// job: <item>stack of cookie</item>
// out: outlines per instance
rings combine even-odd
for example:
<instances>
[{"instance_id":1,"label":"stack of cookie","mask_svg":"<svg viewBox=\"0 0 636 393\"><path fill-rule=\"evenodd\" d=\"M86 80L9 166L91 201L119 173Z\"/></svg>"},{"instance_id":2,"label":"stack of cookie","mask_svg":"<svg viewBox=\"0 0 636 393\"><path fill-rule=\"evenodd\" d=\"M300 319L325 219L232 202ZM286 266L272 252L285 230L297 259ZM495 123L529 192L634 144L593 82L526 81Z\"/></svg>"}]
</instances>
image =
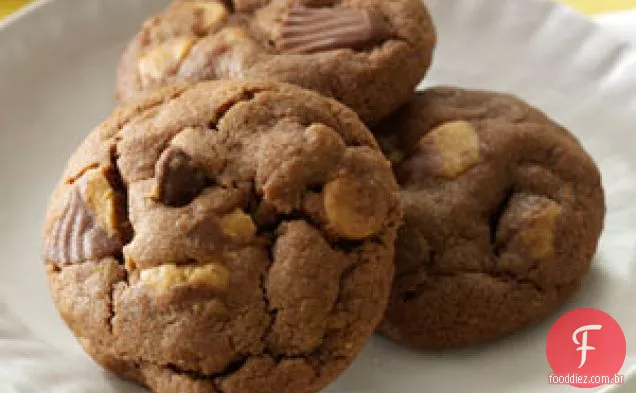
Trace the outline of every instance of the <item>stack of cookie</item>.
<instances>
[{"instance_id":1,"label":"stack of cookie","mask_svg":"<svg viewBox=\"0 0 636 393\"><path fill-rule=\"evenodd\" d=\"M45 226L45 255L52 295L62 317L90 355L107 369L160 393L316 393L346 369L377 329L387 336L416 349L438 349L469 345L501 337L540 319L565 301L578 287L589 268L603 224L605 204L598 168L571 134L537 110L512 96L447 87L412 93L429 68L436 40L432 19L419 0L179 0L145 23L124 54L118 72L118 96L123 105L88 136L71 158L50 203Z\"/></svg>"}]
</instances>

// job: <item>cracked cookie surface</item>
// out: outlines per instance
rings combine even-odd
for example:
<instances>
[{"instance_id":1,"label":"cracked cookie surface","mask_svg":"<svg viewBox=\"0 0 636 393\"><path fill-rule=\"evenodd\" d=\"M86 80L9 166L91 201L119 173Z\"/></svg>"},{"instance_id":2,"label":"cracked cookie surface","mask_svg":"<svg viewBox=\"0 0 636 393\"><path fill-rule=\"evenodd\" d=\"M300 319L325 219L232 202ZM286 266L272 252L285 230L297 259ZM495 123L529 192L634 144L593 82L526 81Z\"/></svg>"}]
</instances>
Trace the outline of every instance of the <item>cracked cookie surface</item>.
<instances>
[{"instance_id":1,"label":"cracked cookie surface","mask_svg":"<svg viewBox=\"0 0 636 393\"><path fill-rule=\"evenodd\" d=\"M356 111L367 124L374 124L388 115L409 99L414 88L424 76L430 65L436 41L435 29L425 6L417 0L177 0L160 14L148 20L124 53L119 67L117 86L120 100L127 101L158 87L177 82L195 82L206 80L249 78L264 79L295 84L337 99Z\"/></svg>"},{"instance_id":2,"label":"cracked cookie surface","mask_svg":"<svg viewBox=\"0 0 636 393\"><path fill-rule=\"evenodd\" d=\"M182 393L317 392L346 368L370 338L386 308L393 272L394 243L401 216L395 179L374 138L352 111L335 101L291 85L240 81L169 87L130 106L120 108L88 136L69 161L61 181L51 197L45 227L45 255L52 296L64 320L93 359L119 375L145 385L157 393Z\"/></svg>"},{"instance_id":3,"label":"cracked cookie surface","mask_svg":"<svg viewBox=\"0 0 636 393\"><path fill-rule=\"evenodd\" d=\"M416 94L412 101L375 130L385 153L391 158L401 188L400 196L405 212L405 225L400 229L396 246L396 274L388 310L379 331L399 342L419 349L437 349L470 345L498 338L537 321L563 303L578 287L589 269L602 230L605 211L604 197L599 170L574 137L543 114L515 97L495 93L448 88L435 88Z\"/></svg>"}]
</instances>

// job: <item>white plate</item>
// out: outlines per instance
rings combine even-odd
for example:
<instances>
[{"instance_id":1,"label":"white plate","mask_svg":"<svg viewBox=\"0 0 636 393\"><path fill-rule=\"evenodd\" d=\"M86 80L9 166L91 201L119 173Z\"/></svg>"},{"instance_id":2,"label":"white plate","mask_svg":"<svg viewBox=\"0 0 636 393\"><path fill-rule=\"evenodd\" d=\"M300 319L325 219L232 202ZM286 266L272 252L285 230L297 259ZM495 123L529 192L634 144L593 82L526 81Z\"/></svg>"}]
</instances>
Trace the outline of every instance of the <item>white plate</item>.
<instances>
[{"instance_id":1,"label":"white plate","mask_svg":"<svg viewBox=\"0 0 636 393\"><path fill-rule=\"evenodd\" d=\"M163 7L168 0L50 0L29 8L0 25L0 302L6 305L0 308L0 393L127 393L139 390L99 371L83 354L57 316L48 296L44 272L39 256L41 223L48 194L59 176L67 157L87 132L110 112L114 104L114 68L126 41L147 15ZM578 307L600 307L621 322L627 336L628 358L622 373L633 376L627 386L611 391L636 390L636 210L633 206L636 199L636 133L632 132L636 121L636 54L582 16L541 0L428 0L439 28L440 42L435 65L426 84L444 83L514 92L534 103L574 130L599 163L603 171L609 209L606 228L596 263L583 291L559 312ZM468 350L438 354L413 353L377 337L349 371L327 390L333 393L493 392L568 392L566 387L548 385L549 368L544 354L545 338L557 316L498 343Z\"/></svg>"},{"instance_id":2,"label":"white plate","mask_svg":"<svg viewBox=\"0 0 636 393\"><path fill-rule=\"evenodd\" d=\"M596 19L599 23L615 32L621 38L629 41L633 44L636 44L636 10L634 11L626 11L601 15Z\"/></svg>"}]
</instances>

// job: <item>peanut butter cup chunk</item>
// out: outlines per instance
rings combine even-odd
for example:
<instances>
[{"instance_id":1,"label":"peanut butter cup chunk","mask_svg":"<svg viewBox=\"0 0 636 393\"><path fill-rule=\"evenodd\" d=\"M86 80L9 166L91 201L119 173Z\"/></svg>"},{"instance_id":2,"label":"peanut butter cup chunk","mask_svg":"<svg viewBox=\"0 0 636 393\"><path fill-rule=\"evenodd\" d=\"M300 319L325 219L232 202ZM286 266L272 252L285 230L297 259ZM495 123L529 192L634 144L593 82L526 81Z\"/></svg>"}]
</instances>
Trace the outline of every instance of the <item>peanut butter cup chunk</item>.
<instances>
[{"instance_id":1,"label":"peanut butter cup chunk","mask_svg":"<svg viewBox=\"0 0 636 393\"><path fill-rule=\"evenodd\" d=\"M148 20L123 55L119 68L117 85L120 101L128 101L144 93L175 82L196 82L206 80L256 78L286 82L310 89L341 101L356 111L366 124L375 124L406 102L429 68L436 43L435 29L426 8L420 0L212 0L177 0L164 11Z\"/></svg>"},{"instance_id":2,"label":"peanut butter cup chunk","mask_svg":"<svg viewBox=\"0 0 636 393\"><path fill-rule=\"evenodd\" d=\"M354 10L312 9L299 6L291 9L283 21L280 37L277 44L278 50L284 53L313 53L344 48L357 49L380 42L389 38L391 34L390 28L381 14L369 11Z\"/></svg>"},{"instance_id":3,"label":"peanut butter cup chunk","mask_svg":"<svg viewBox=\"0 0 636 393\"><path fill-rule=\"evenodd\" d=\"M394 242L402 217L396 180L375 139L354 112L336 101L292 85L271 82L214 81L193 85L173 86L119 109L91 133L70 159L62 180L52 195L44 227L45 258L52 296L62 317L87 352L101 365L122 377L146 386L157 393L316 393L344 371L369 340L381 320L387 304L394 268ZM530 234L520 245L542 240ZM537 217L536 229L542 225L542 214L529 212Z\"/></svg>"},{"instance_id":4,"label":"peanut butter cup chunk","mask_svg":"<svg viewBox=\"0 0 636 393\"><path fill-rule=\"evenodd\" d=\"M400 229L396 249L396 273L389 307L379 331L399 342L418 349L435 349L465 346L499 338L538 321L561 305L580 285L588 271L602 230L605 212L604 195L598 168L579 143L568 131L551 121L545 114L514 97L502 94L453 88L435 88L416 94L412 101L378 127L376 133L385 152L391 158L401 188L400 198L405 210L405 225Z\"/></svg>"}]
</instances>

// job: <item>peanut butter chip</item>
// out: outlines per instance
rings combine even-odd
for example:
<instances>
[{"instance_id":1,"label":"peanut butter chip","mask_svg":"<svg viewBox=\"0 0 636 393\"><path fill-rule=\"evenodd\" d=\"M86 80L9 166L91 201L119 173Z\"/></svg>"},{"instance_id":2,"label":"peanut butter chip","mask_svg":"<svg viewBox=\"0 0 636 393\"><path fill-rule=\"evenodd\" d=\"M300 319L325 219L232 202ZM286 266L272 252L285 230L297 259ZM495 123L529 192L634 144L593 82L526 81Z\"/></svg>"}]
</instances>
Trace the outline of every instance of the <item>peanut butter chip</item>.
<instances>
[{"instance_id":1,"label":"peanut butter chip","mask_svg":"<svg viewBox=\"0 0 636 393\"><path fill-rule=\"evenodd\" d=\"M192 7L201 12L202 28L207 31L214 30L221 26L226 21L229 16L229 12L223 4L215 2L196 1L190 4Z\"/></svg>"},{"instance_id":2,"label":"peanut butter chip","mask_svg":"<svg viewBox=\"0 0 636 393\"><path fill-rule=\"evenodd\" d=\"M253 237L256 235L257 229L255 224L250 216L240 209L235 209L234 211L224 216L220 221L220 225L223 232L228 236L232 238L237 238L248 239Z\"/></svg>"},{"instance_id":3,"label":"peanut butter chip","mask_svg":"<svg viewBox=\"0 0 636 393\"><path fill-rule=\"evenodd\" d=\"M372 182L366 184L354 178L341 178L326 184L324 192L324 207L329 229L339 236L352 240L361 240L376 233L382 226L389 212L389 196Z\"/></svg>"},{"instance_id":4,"label":"peanut butter chip","mask_svg":"<svg viewBox=\"0 0 636 393\"><path fill-rule=\"evenodd\" d=\"M149 288L161 292L166 292L177 287L192 287L210 289L223 293L228 290L229 280L229 271L221 265L217 264L211 264L200 266L179 266L172 264L169 264L142 270L140 274L140 278L143 284Z\"/></svg>"},{"instance_id":5,"label":"peanut butter chip","mask_svg":"<svg viewBox=\"0 0 636 393\"><path fill-rule=\"evenodd\" d=\"M521 220L527 223L525 227L521 229L518 235L518 241L522 244L523 248L528 250L532 259L536 260L540 260L552 257L554 253L555 233L556 222L562 213L562 209L559 204L551 200L545 200L543 204L536 209L523 214Z\"/></svg>"},{"instance_id":6,"label":"peanut butter chip","mask_svg":"<svg viewBox=\"0 0 636 393\"><path fill-rule=\"evenodd\" d=\"M242 51L237 49L243 45L247 47L253 44L246 29L241 27L229 27L218 33L219 42L219 46L218 50L215 54L214 65L215 74L220 79L231 79L243 77L246 71L244 65L241 61Z\"/></svg>"},{"instance_id":7,"label":"peanut butter chip","mask_svg":"<svg viewBox=\"0 0 636 393\"><path fill-rule=\"evenodd\" d=\"M142 85L147 86L162 80L168 76L177 72L179 66L183 60L188 54L194 43L194 40L187 38L177 38L164 43L159 46L148 51L139 61L138 67Z\"/></svg>"},{"instance_id":8,"label":"peanut butter chip","mask_svg":"<svg viewBox=\"0 0 636 393\"><path fill-rule=\"evenodd\" d=\"M480 159L480 140L478 135L473 127L470 123L463 121L457 121L444 124L436 128L430 132L420 141L420 145L425 153L432 154L428 157L432 172L439 176L450 178L455 178L464 173L479 163Z\"/></svg>"},{"instance_id":9,"label":"peanut butter chip","mask_svg":"<svg viewBox=\"0 0 636 393\"><path fill-rule=\"evenodd\" d=\"M103 170L100 169L96 170L92 170L86 173L86 179L84 185L84 190L85 200L91 210L96 217L98 225L107 232L108 236L115 236L117 227L117 205L115 192L107 179Z\"/></svg>"},{"instance_id":10,"label":"peanut butter chip","mask_svg":"<svg viewBox=\"0 0 636 393\"><path fill-rule=\"evenodd\" d=\"M257 52L258 44L251 38L247 29L242 26L228 26L198 42L181 65L177 75L177 79L196 80L204 74L212 79L234 79L244 77L247 70L244 60Z\"/></svg>"},{"instance_id":11,"label":"peanut butter chip","mask_svg":"<svg viewBox=\"0 0 636 393\"><path fill-rule=\"evenodd\" d=\"M322 8L316 9L294 6L289 12L282 25L281 36L277 43L278 50L284 53L298 54L319 52L345 48L360 49L368 45L378 43L390 37L390 28L381 15L372 12L359 10Z\"/></svg>"}]
</instances>

